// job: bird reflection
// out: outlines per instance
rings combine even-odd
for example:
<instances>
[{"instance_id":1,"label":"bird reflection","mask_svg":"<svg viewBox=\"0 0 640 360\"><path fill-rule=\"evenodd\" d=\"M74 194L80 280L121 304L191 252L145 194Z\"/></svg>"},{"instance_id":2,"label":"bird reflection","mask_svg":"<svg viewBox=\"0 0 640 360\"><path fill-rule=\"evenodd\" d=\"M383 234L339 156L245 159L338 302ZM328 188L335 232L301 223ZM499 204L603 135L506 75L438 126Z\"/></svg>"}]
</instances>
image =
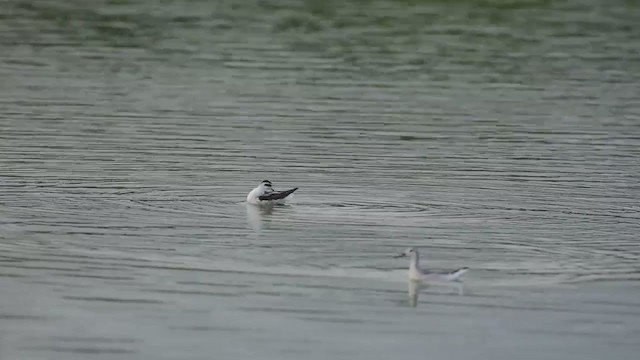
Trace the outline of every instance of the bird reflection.
<instances>
[{"instance_id":1,"label":"bird reflection","mask_svg":"<svg viewBox=\"0 0 640 360\"><path fill-rule=\"evenodd\" d=\"M261 206L250 204L246 204L247 214L247 221L249 225L254 231L259 232L263 229L268 222L265 217L270 216L273 212L274 206L265 205Z\"/></svg>"},{"instance_id":2,"label":"bird reflection","mask_svg":"<svg viewBox=\"0 0 640 360\"><path fill-rule=\"evenodd\" d=\"M410 280L408 281L409 285L409 304L412 308L417 306L419 290L420 290L421 286L420 282L415 280Z\"/></svg>"},{"instance_id":3,"label":"bird reflection","mask_svg":"<svg viewBox=\"0 0 640 360\"><path fill-rule=\"evenodd\" d=\"M408 280L408 299L410 307L417 307L419 296L420 290L428 288L429 285L423 283L417 280ZM464 284L461 282L455 282L450 285L456 287L458 295L460 296L464 295Z\"/></svg>"}]
</instances>

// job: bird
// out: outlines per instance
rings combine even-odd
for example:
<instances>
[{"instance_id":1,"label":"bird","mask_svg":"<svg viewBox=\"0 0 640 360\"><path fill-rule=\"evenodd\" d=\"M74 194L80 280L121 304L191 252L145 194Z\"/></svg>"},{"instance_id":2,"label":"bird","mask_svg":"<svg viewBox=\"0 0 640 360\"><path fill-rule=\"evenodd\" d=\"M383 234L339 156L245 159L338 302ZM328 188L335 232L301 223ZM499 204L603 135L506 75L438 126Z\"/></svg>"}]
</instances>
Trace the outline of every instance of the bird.
<instances>
[{"instance_id":1,"label":"bird","mask_svg":"<svg viewBox=\"0 0 640 360\"><path fill-rule=\"evenodd\" d=\"M423 282L460 282L460 277L470 269L467 267L460 268L452 272L439 273L421 269L419 266L419 252L414 248L408 248L393 258L410 257L410 263L408 275L409 279L411 280Z\"/></svg>"},{"instance_id":2,"label":"bird","mask_svg":"<svg viewBox=\"0 0 640 360\"><path fill-rule=\"evenodd\" d=\"M298 189L298 187L283 191L277 191L273 189L271 181L267 180L263 180L259 185L248 193L247 198L247 202L251 204L262 205L279 204L283 204L286 200L286 198Z\"/></svg>"}]
</instances>

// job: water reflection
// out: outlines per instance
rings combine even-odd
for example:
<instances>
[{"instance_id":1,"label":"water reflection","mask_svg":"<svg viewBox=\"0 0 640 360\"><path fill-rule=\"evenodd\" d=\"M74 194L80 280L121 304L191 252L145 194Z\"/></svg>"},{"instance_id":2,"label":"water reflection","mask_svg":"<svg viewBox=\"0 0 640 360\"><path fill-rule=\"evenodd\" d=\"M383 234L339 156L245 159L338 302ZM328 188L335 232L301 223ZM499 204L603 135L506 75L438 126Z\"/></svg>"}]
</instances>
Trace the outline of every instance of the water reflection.
<instances>
[{"instance_id":1,"label":"water reflection","mask_svg":"<svg viewBox=\"0 0 640 360\"><path fill-rule=\"evenodd\" d=\"M418 298L419 291L421 287L421 283L418 281L413 280L409 280L408 282L409 288L408 286L409 294L409 304L412 308L417 306Z\"/></svg>"},{"instance_id":2,"label":"water reflection","mask_svg":"<svg viewBox=\"0 0 640 360\"><path fill-rule=\"evenodd\" d=\"M262 231L269 222L268 218L273 212L275 205L255 205L247 203L246 205L247 217L247 222L252 229L256 232Z\"/></svg>"},{"instance_id":3,"label":"water reflection","mask_svg":"<svg viewBox=\"0 0 640 360\"><path fill-rule=\"evenodd\" d=\"M421 283L420 281L412 280L408 280L408 289L409 305L412 307L417 307L419 296L420 291L429 287L429 284ZM461 282L454 282L449 284L442 284L448 287L455 287L459 296L464 296L464 284Z\"/></svg>"}]
</instances>

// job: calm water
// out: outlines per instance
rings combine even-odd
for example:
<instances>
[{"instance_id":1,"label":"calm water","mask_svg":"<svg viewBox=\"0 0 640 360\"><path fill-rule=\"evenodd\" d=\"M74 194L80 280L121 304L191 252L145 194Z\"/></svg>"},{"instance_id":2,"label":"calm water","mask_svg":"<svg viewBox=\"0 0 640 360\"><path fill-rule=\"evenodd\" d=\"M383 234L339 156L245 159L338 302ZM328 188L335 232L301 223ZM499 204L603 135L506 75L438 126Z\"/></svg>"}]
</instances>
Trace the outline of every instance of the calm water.
<instances>
[{"instance_id":1,"label":"calm water","mask_svg":"<svg viewBox=\"0 0 640 360\"><path fill-rule=\"evenodd\" d=\"M0 7L0 359L386 359L397 357L448 359L634 359L640 349L640 184L640 7L634 1L470 1L186 1L3 1ZM391 257L408 246L417 246L434 270L469 266L464 295L449 287L429 287L409 296L405 260ZM290 205L265 211L243 204L247 192L265 178L280 188L301 187Z\"/></svg>"}]
</instances>

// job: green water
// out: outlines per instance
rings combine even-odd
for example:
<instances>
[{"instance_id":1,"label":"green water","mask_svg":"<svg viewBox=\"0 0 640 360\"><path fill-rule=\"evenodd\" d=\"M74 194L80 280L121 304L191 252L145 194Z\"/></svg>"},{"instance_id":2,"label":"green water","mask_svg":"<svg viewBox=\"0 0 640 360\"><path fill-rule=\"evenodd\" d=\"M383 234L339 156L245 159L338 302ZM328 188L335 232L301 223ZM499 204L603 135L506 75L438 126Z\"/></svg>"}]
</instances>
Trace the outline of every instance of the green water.
<instances>
[{"instance_id":1,"label":"green water","mask_svg":"<svg viewBox=\"0 0 640 360\"><path fill-rule=\"evenodd\" d=\"M640 80L640 9L634 1L121 1L6 1L0 2L0 359L387 359L391 357L474 359L631 359L638 353L639 316L640 124L639 86ZM468 265L463 296L449 286L433 286L408 294L405 261L391 258L408 246L419 247L428 268L440 271ZM289 206L261 210L243 203L247 192L267 178L278 188L300 187Z\"/></svg>"}]
</instances>

